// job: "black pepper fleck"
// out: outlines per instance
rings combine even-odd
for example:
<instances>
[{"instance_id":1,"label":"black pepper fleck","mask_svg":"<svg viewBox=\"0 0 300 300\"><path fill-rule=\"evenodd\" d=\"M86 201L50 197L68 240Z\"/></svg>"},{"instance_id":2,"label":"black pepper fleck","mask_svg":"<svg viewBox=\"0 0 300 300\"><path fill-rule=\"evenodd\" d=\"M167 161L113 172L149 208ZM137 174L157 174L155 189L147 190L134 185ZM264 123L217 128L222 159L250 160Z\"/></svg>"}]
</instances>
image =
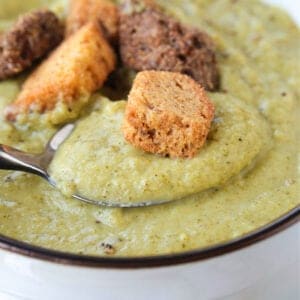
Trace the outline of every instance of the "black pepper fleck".
<instances>
[{"instance_id":1,"label":"black pepper fleck","mask_svg":"<svg viewBox=\"0 0 300 300\"><path fill-rule=\"evenodd\" d=\"M101 242L101 246L104 250L104 253L108 255L112 255L115 254L116 250L111 244L103 242L102 244Z\"/></svg>"}]
</instances>

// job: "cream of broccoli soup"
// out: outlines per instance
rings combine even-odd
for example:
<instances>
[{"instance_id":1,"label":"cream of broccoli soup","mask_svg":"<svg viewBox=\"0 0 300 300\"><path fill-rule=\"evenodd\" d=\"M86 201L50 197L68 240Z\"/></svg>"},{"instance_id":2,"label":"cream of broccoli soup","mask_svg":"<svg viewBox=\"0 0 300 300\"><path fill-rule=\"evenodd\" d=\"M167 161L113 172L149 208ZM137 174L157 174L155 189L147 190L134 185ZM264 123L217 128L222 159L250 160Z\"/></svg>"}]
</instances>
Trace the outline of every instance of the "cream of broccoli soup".
<instances>
[{"instance_id":1,"label":"cream of broccoli soup","mask_svg":"<svg viewBox=\"0 0 300 300\"><path fill-rule=\"evenodd\" d=\"M300 33L297 27L284 12L258 1L160 0L158 2L183 22L200 28L209 33L215 42L222 82L222 90L208 95L216 107L216 115L206 144L194 159L174 160L144 153L125 142L120 128L124 112L125 101L111 101L98 92L93 97L93 104L82 113L77 122L76 129L59 150L49 170L63 192L57 190L38 177L20 172L0 171L0 234L47 248L77 253L95 255L138 256L173 253L204 247L241 236L281 216L299 204L300 185L299 181L300 117L299 91L300 83ZM35 153L41 152L48 140L58 128L44 116L35 115L30 123L23 122L18 125L5 121L3 112L6 106L14 100L26 75L0 82L0 143ZM0 31L8 28L17 15L35 7L48 6L61 16L65 16L67 1L34 1L0 0ZM181 199L170 203L153 207L129 209L98 207L82 203L69 197L75 190L92 198L109 198L121 201L151 199ZM59 118L68 111L58 110Z\"/></svg>"},{"instance_id":2,"label":"cream of broccoli soup","mask_svg":"<svg viewBox=\"0 0 300 300\"><path fill-rule=\"evenodd\" d=\"M109 102L105 100L100 101L100 109L79 123L74 133L60 149L50 167L50 174L60 188L66 195L79 194L91 199L107 200L111 203L140 203L152 201L158 202L164 200L169 201L182 198L209 188L221 186L232 177L251 165L258 156L263 154L272 143L272 135L267 123L258 112L247 105L233 99L229 96L215 95L215 100L217 111L210 138L206 145L194 159L169 159L146 153L131 146L124 139L121 129L126 102Z\"/></svg>"}]
</instances>

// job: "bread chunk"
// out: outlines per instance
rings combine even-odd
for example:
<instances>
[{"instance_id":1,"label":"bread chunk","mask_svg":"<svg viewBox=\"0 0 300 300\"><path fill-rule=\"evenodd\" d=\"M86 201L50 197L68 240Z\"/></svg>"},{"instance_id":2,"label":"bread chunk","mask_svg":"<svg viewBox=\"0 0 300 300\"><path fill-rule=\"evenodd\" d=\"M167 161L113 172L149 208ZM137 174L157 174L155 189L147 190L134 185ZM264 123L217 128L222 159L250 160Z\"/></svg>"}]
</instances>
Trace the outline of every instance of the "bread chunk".
<instances>
[{"instance_id":1,"label":"bread chunk","mask_svg":"<svg viewBox=\"0 0 300 300\"><path fill-rule=\"evenodd\" d=\"M101 25L103 30L109 41L115 44L117 40L118 31L119 15L119 11L117 6L111 2L107 0L70 0L69 12L66 24L66 32L67 36L71 35L88 22L91 21L97 21Z\"/></svg>"},{"instance_id":2,"label":"bread chunk","mask_svg":"<svg viewBox=\"0 0 300 300\"><path fill-rule=\"evenodd\" d=\"M189 75L193 78L208 90L213 91L219 89L220 80L216 57L214 44L212 40L207 34L196 29L184 25L171 17L167 16L163 11L149 1L126 0L120 15L120 53L123 64L128 67L138 71L147 70L155 70L177 72Z\"/></svg>"},{"instance_id":3,"label":"bread chunk","mask_svg":"<svg viewBox=\"0 0 300 300\"><path fill-rule=\"evenodd\" d=\"M48 10L35 10L37 11L30 12L20 17L11 29L1 35L0 40L0 80L2 80L16 75L27 69L38 59L44 56L62 41L63 37L63 27L59 20L54 13Z\"/></svg>"},{"instance_id":4,"label":"bread chunk","mask_svg":"<svg viewBox=\"0 0 300 300\"><path fill-rule=\"evenodd\" d=\"M84 26L68 39L63 42L60 47L55 50L46 61L44 61L30 77L25 82L20 93L15 101L6 111L6 116L8 120L15 120L17 113L28 113L31 111L42 113L48 110L52 110L58 102L62 101L71 107L73 103L80 100L81 96L85 96L90 94L98 89L102 86L110 72L114 69L116 61L115 54L104 37L98 25L92 22Z\"/></svg>"},{"instance_id":5,"label":"bread chunk","mask_svg":"<svg viewBox=\"0 0 300 300\"><path fill-rule=\"evenodd\" d=\"M161 155L173 158L190 158L194 157L205 143L214 115L214 106L208 98L204 89L196 82L188 76L178 73L159 71L143 71L138 74L135 80L128 99L123 127L123 132L126 140L135 146L142 149L147 152Z\"/></svg>"}]
</instances>

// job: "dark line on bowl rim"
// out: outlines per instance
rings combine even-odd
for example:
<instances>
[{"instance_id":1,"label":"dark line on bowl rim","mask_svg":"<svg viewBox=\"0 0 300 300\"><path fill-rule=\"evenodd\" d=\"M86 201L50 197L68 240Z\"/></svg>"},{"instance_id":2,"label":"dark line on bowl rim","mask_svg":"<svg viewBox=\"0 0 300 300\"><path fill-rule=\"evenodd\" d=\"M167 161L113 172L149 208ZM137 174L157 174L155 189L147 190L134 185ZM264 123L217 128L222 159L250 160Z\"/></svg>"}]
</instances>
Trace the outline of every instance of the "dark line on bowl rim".
<instances>
[{"instance_id":1,"label":"dark line on bowl rim","mask_svg":"<svg viewBox=\"0 0 300 300\"><path fill-rule=\"evenodd\" d=\"M175 254L155 256L131 258L115 257L86 256L62 252L48 249L36 246L7 237L0 234L0 249L9 251L18 254L50 262L73 266L77 266L98 268L121 269L135 269L161 267L170 266L199 261L227 254L246 247L268 238L300 221L300 206L297 206L296 208L272 222L255 231L249 233L241 237L228 242L219 244L198 250Z\"/></svg>"}]
</instances>

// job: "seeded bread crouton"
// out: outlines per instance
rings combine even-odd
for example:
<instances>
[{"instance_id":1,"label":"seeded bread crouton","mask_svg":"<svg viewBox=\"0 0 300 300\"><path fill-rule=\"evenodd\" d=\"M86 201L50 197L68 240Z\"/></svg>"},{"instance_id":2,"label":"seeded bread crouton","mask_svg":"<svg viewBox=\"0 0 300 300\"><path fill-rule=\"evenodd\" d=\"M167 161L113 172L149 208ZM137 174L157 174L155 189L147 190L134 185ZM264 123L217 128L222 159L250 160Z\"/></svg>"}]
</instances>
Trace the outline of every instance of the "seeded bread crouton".
<instances>
[{"instance_id":1,"label":"seeded bread crouton","mask_svg":"<svg viewBox=\"0 0 300 300\"><path fill-rule=\"evenodd\" d=\"M190 77L179 73L166 72L160 71L143 71L138 74L135 80L128 99L123 127L123 132L126 140L135 146L144 150L144 151L174 158L193 158L204 144L206 140L214 114L214 105L211 103L202 87Z\"/></svg>"},{"instance_id":2,"label":"seeded bread crouton","mask_svg":"<svg viewBox=\"0 0 300 300\"><path fill-rule=\"evenodd\" d=\"M20 93L14 103L6 109L6 115L7 119L13 121L18 113L28 113L32 111L41 113L54 108L57 103L61 101L71 106L75 102L80 100L81 96L85 96L90 94L101 87L109 74L114 69L116 61L115 54L102 34L99 26L95 23L89 23L83 27L58 47L50 56L47 60L43 62L25 82Z\"/></svg>"},{"instance_id":3,"label":"seeded bread crouton","mask_svg":"<svg viewBox=\"0 0 300 300\"><path fill-rule=\"evenodd\" d=\"M66 32L67 36L71 35L88 22L91 21L97 21L101 25L104 32L109 41L115 44L117 40L118 30L119 14L118 7L110 1L106 0L71 0L70 3L69 12L66 24Z\"/></svg>"},{"instance_id":4,"label":"seeded bread crouton","mask_svg":"<svg viewBox=\"0 0 300 300\"><path fill-rule=\"evenodd\" d=\"M120 51L121 58L124 65L137 71L150 70L167 71L183 73L190 76L202 85L206 89L211 91L218 90L220 83L220 79L215 52L214 42L207 34L195 28L192 28L182 24L175 19L167 15L157 6L148 1L139 0L126 0L122 8L120 15L119 37Z\"/></svg>"},{"instance_id":5,"label":"seeded bread crouton","mask_svg":"<svg viewBox=\"0 0 300 300\"><path fill-rule=\"evenodd\" d=\"M2 80L14 76L31 67L34 62L47 54L51 50L59 44L63 38L63 27L59 20L54 13L48 10L36 10L21 16L13 26L11 29L1 35L0 42L0 80Z\"/></svg>"}]
</instances>

